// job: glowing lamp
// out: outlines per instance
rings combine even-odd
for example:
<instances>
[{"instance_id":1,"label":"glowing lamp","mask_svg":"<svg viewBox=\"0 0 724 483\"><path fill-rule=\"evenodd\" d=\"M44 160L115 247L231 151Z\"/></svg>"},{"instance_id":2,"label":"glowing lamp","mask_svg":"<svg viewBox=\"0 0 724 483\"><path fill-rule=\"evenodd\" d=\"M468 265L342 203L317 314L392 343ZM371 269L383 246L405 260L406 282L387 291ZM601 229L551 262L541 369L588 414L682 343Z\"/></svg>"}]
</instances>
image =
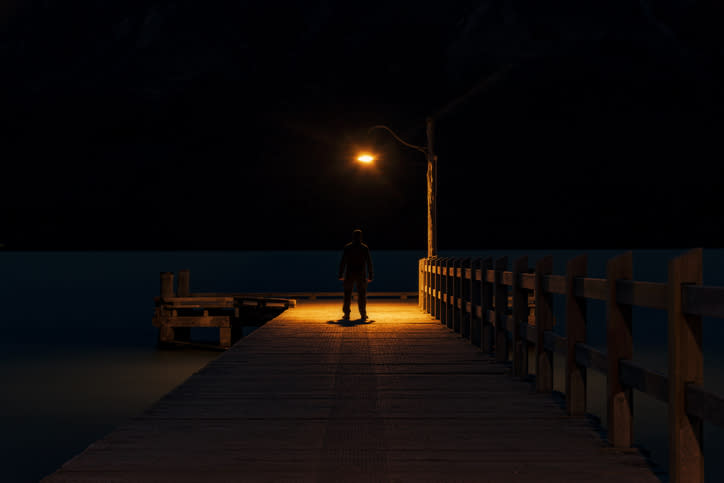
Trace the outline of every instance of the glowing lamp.
<instances>
[{"instance_id":1,"label":"glowing lamp","mask_svg":"<svg viewBox=\"0 0 724 483\"><path fill-rule=\"evenodd\" d=\"M375 157L369 154L364 153L366 154L361 154L357 157L357 161L362 162L360 163L371 164L375 159Z\"/></svg>"}]
</instances>

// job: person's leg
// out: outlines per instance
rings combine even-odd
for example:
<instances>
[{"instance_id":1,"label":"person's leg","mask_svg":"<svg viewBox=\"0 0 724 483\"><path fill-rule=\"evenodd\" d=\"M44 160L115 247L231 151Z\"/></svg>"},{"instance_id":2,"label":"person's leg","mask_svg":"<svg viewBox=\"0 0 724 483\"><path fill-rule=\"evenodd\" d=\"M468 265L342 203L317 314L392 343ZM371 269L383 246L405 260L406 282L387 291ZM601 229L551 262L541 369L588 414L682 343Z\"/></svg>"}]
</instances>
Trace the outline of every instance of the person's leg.
<instances>
[{"instance_id":1,"label":"person's leg","mask_svg":"<svg viewBox=\"0 0 724 483\"><path fill-rule=\"evenodd\" d=\"M362 318L366 318L366 305L367 285L367 281L364 275L358 279L357 283L358 299L358 305L360 314Z\"/></svg>"},{"instance_id":2,"label":"person's leg","mask_svg":"<svg viewBox=\"0 0 724 483\"><path fill-rule=\"evenodd\" d=\"M344 291L343 313L348 318L350 313L351 298L353 287L354 281L353 279L345 278L343 285Z\"/></svg>"}]
</instances>

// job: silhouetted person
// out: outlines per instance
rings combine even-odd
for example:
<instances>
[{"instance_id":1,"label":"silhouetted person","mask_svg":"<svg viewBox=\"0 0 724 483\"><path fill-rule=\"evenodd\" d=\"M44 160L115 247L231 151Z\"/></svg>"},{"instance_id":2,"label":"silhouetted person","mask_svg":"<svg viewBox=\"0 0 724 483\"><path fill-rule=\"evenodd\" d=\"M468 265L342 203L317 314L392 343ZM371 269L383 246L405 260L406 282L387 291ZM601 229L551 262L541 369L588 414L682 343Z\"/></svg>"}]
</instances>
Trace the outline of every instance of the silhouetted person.
<instances>
[{"instance_id":1,"label":"silhouetted person","mask_svg":"<svg viewBox=\"0 0 724 483\"><path fill-rule=\"evenodd\" d=\"M350 307L352 291L355 283L357 287L359 312L362 319L367 319L366 310L366 295L367 283L373 281L373 267L368 246L362 243L362 231L358 229L353 231L353 241L345 246L339 269L339 280L344 280L344 296L343 311L345 320L349 319L350 313Z\"/></svg>"}]
</instances>

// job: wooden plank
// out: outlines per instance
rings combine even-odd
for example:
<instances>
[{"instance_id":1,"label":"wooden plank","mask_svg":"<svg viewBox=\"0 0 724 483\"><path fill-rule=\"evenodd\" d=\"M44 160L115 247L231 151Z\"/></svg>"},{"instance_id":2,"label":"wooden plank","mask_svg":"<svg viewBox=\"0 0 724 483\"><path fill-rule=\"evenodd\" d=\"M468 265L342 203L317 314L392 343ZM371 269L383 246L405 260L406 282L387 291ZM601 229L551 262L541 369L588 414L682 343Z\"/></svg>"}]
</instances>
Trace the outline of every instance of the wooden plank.
<instances>
[{"instance_id":1,"label":"wooden plank","mask_svg":"<svg viewBox=\"0 0 724 483\"><path fill-rule=\"evenodd\" d=\"M553 260L552 256L545 256L536 263L535 282L535 317L537 328L537 338L535 350L536 368L536 391L543 393L549 393L553 391L553 359L551 351L546 350L544 336L546 332L553 330L553 306L552 295L544 290L545 278L553 273Z\"/></svg>"},{"instance_id":2,"label":"wooden plank","mask_svg":"<svg viewBox=\"0 0 724 483\"><path fill-rule=\"evenodd\" d=\"M605 353L592 347L582 343L578 343L575 347L575 355L577 364L584 367L595 370L604 374L607 374L608 370L608 358Z\"/></svg>"},{"instance_id":3,"label":"wooden plank","mask_svg":"<svg viewBox=\"0 0 724 483\"><path fill-rule=\"evenodd\" d=\"M712 423L724 429L724 397L711 392L698 385L689 384L686 388L686 401L687 413L701 420Z\"/></svg>"},{"instance_id":4,"label":"wooden plank","mask_svg":"<svg viewBox=\"0 0 724 483\"><path fill-rule=\"evenodd\" d=\"M575 278L575 296L599 300L608 300L608 280L606 279L583 277Z\"/></svg>"},{"instance_id":5,"label":"wooden plank","mask_svg":"<svg viewBox=\"0 0 724 483\"><path fill-rule=\"evenodd\" d=\"M640 454L609 451L585 419L568 417L551 396L532 393L530 383L510 378L507 367L439 325L412 302L382 301L370 306L373 323L353 325L330 324L330 315L338 311L338 301L304 301L294 310L287 311L229 349L137 417L129 420L64 465L42 483L156 481L165 483L251 481L446 481L537 482L544 481L654 483L659 481Z\"/></svg>"},{"instance_id":6,"label":"wooden plank","mask_svg":"<svg viewBox=\"0 0 724 483\"><path fill-rule=\"evenodd\" d=\"M231 316L182 316L180 317L160 317L157 321L159 325L165 325L171 327L229 327Z\"/></svg>"},{"instance_id":7,"label":"wooden plank","mask_svg":"<svg viewBox=\"0 0 724 483\"><path fill-rule=\"evenodd\" d=\"M189 304L233 304L234 298L232 297L194 297L191 296L187 297L170 297L164 298L164 301L169 304L176 304L180 305Z\"/></svg>"},{"instance_id":8,"label":"wooden plank","mask_svg":"<svg viewBox=\"0 0 724 483\"><path fill-rule=\"evenodd\" d=\"M661 283L646 282L627 280L620 280L616 282L617 286L616 290L618 303L658 309L666 310L668 306L668 293L667 284Z\"/></svg>"},{"instance_id":9,"label":"wooden plank","mask_svg":"<svg viewBox=\"0 0 724 483\"><path fill-rule=\"evenodd\" d=\"M613 446L619 448L630 448L633 441L633 394L631 389L624 386L619 379L620 371L619 364L621 360L633 360L632 306L618 303L618 282L622 280L631 280L633 276L633 256L631 251L609 260L607 264L607 279L612 282L608 284L607 323L607 351L608 355L607 384L608 437Z\"/></svg>"},{"instance_id":10,"label":"wooden plank","mask_svg":"<svg viewBox=\"0 0 724 483\"><path fill-rule=\"evenodd\" d=\"M619 364L620 371L619 374L619 380L623 385L640 391L662 402L668 403L669 399L668 386L669 388L668 378L663 374L647 369L640 365L630 360L622 360Z\"/></svg>"},{"instance_id":11,"label":"wooden plank","mask_svg":"<svg viewBox=\"0 0 724 483\"><path fill-rule=\"evenodd\" d=\"M522 256L513 261L512 282L512 317L513 325L512 329L513 375L519 377L527 377L527 343L519 331L520 323L527 323L528 315L528 292L520 284L521 275L528 272L528 256Z\"/></svg>"},{"instance_id":12,"label":"wooden plank","mask_svg":"<svg viewBox=\"0 0 724 483\"><path fill-rule=\"evenodd\" d=\"M555 294L559 294L566 295L566 276L554 275L551 274L546 276L544 280L544 290L549 293Z\"/></svg>"},{"instance_id":13,"label":"wooden plank","mask_svg":"<svg viewBox=\"0 0 724 483\"><path fill-rule=\"evenodd\" d=\"M670 463L669 474L672 481L686 483L704 483L704 464L702 442L703 425L701 419L686 413L686 388L687 384L703 385L702 322L701 316L685 314L683 310L683 284L694 284L701 285L703 281L702 268L702 249L695 249L669 262L668 273L669 304L668 309L669 401L669 435Z\"/></svg>"},{"instance_id":14,"label":"wooden plank","mask_svg":"<svg viewBox=\"0 0 724 483\"><path fill-rule=\"evenodd\" d=\"M566 406L569 414L575 416L584 416L586 409L586 373L585 368L577 364L576 360L575 345L579 343L585 343L586 337L586 299L575 295L575 278L580 277L585 277L587 268L587 255L581 255L568 261L566 277L566 318L567 340L568 346L566 360Z\"/></svg>"},{"instance_id":15,"label":"wooden plank","mask_svg":"<svg viewBox=\"0 0 724 483\"><path fill-rule=\"evenodd\" d=\"M686 314L708 317L724 318L724 287L699 286L693 285L683 286L683 292L682 309Z\"/></svg>"},{"instance_id":16,"label":"wooden plank","mask_svg":"<svg viewBox=\"0 0 724 483\"><path fill-rule=\"evenodd\" d=\"M503 277L504 271L507 266L507 257L501 257L496 259L494 264L495 272L494 292L495 302L494 306L495 316L495 336L496 344L495 351L497 361L508 361L508 351L509 353L506 330L506 314L508 290L503 281Z\"/></svg>"}]
</instances>

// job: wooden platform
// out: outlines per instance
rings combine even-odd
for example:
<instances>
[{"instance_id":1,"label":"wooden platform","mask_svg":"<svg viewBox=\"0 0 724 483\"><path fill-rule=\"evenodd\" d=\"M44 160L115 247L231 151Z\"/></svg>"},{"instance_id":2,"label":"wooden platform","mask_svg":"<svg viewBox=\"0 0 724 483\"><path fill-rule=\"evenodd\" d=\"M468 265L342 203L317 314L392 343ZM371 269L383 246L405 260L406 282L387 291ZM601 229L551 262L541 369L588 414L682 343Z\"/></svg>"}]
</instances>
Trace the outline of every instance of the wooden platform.
<instances>
[{"instance_id":1,"label":"wooden platform","mask_svg":"<svg viewBox=\"0 0 724 483\"><path fill-rule=\"evenodd\" d=\"M72 459L43 482L319 481L483 482L658 482L642 456L634 452L622 453L610 449L584 418L568 417L549 394L535 394L532 384L511 378L507 365L497 362L418 309L416 302L371 300L367 308L372 320L340 322L341 301L302 301L233 346L146 411Z\"/></svg>"}]
</instances>

